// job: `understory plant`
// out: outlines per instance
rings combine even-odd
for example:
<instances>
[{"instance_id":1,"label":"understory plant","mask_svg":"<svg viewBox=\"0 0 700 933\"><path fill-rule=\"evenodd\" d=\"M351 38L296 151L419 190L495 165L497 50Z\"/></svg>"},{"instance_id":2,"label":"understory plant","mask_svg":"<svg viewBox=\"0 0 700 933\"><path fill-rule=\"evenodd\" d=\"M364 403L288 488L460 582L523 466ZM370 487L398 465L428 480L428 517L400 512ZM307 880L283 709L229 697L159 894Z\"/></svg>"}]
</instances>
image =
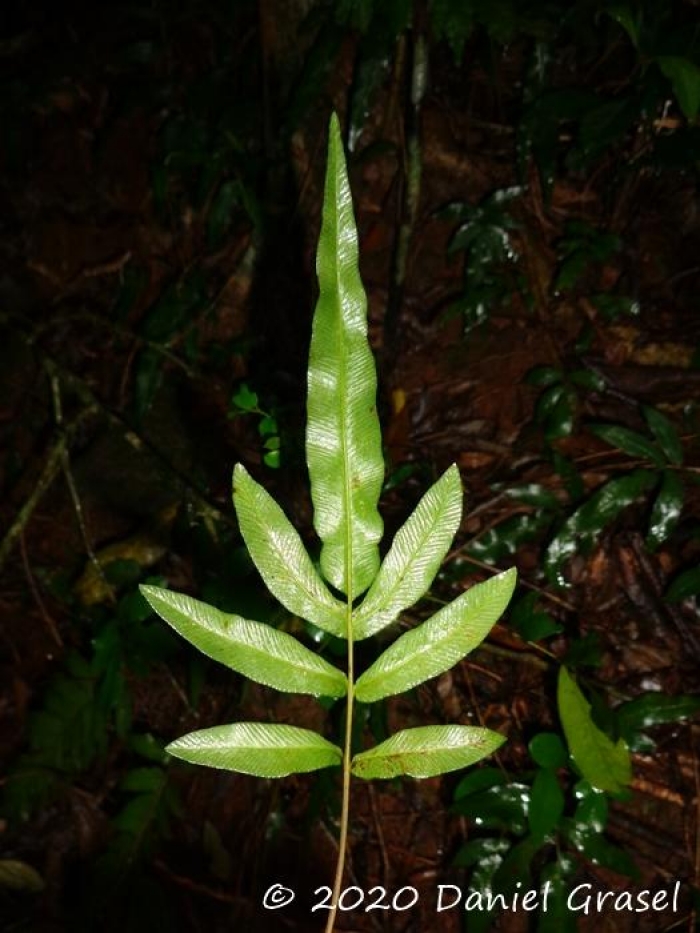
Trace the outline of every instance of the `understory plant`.
<instances>
[{"instance_id":1,"label":"understory plant","mask_svg":"<svg viewBox=\"0 0 700 933\"><path fill-rule=\"evenodd\" d=\"M395 639L359 677L355 664L355 642L375 636L426 593L459 527L463 507L459 469L453 464L427 492L397 534L383 561L378 548L384 527L377 507L385 473L376 403L376 369L367 338L366 299L359 274L357 236L338 120L332 116L322 224L317 259L319 297L314 319L309 358L306 451L316 531L321 542L320 573L298 534L274 499L238 463L233 475L233 498L242 537L268 589L288 611L346 643L346 669L342 671L291 635L259 622L224 613L195 599L154 586L143 586L141 591L156 612L203 653L255 681L279 690L346 701L343 733L338 744L313 731L286 724L239 722L196 731L171 743L166 751L189 762L270 778L331 767L342 769L342 795L337 864L327 931L333 930L347 844L351 778L430 777L470 765L497 750L505 737L485 728L455 724L402 729L377 745L357 752L352 746L354 702L369 704L408 690L449 669L482 641L507 605L515 585L515 570L509 570L469 589L426 621Z\"/></svg>"}]
</instances>

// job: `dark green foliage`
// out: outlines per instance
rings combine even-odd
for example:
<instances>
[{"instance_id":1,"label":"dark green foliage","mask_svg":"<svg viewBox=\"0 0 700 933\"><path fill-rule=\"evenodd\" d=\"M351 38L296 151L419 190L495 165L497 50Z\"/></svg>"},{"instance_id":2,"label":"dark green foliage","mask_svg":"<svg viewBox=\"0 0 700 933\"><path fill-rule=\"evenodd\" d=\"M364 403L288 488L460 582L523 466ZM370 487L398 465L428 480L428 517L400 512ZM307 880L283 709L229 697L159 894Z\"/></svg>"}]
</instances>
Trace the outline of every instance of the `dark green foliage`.
<instances>
[{"instance_id":1,"label":"dark green foliage","mask_svg":"<svg viewBox=\"0 0 700 933\"><path fill-rule=\"evenodd\" d=\"M511 242L510 233L517 225L510 212L510 204L523 192L520 187L499 190L488 196L477 206L461 203L451 204L439 212L439 216L451 220L456 220L458 225L450 240L449 253L464 252L464 271L463 294L451 305L450 312L463 315L465 332L486 321L489 313L510 298L515 280L514 269L509 275L509 267L517 264L518 256Z\"/></svg>"}]
</instances>

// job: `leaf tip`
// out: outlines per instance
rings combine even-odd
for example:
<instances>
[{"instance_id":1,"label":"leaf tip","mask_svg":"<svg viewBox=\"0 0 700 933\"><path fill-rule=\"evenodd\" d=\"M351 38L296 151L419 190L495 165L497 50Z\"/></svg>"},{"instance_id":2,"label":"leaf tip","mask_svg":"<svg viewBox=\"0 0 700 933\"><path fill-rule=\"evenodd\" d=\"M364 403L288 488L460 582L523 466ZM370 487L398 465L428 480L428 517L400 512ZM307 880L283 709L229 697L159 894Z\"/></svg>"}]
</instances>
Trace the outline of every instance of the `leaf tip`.
<instances>
[{"instance_id":1,"label":"leaf tip","mask_svg":"<svg viewBox=\"0 0 700 933\"><path fill-rule=\"evenodd\" d=\"M182 752L181 738L174 740L164 747L163 751L168 755L182 759L184 759Z\"/></svg>"},{"instance_id":2,"label":"leaf tip","mask_svg":"<svg viewBox=\"0 0 700 933\"><path fill-rule=\"evenodd\" d=\"M242 463L238 462L234 467L232 478L233 495L236 495L237 489L240 484L250 477L250 475Z\"/></svg>"},{"instance_id":3,"label":"leaf tip","mask_svg":"<svg viewBox=\"0 0 700 933\"><path fill-rule=\"evenodd\" d=\"M154 607L155 609L154 602L157 598L161 588L156 586L145 584L139 584L138 588L140 593L153 609Z\"/></svg>"}]
</instances>

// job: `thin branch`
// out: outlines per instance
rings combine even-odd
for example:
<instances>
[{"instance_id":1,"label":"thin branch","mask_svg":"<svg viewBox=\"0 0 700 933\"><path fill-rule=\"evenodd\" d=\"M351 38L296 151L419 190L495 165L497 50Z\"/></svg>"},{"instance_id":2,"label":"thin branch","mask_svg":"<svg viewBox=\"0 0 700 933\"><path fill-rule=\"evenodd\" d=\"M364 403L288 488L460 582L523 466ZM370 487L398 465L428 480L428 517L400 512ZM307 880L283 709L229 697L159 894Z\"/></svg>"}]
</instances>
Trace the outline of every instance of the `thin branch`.
<instances>
[{"instance_id":1,"label":"thin branch","mask_svg":"<svg viewBox=\"0 0 700 933\"><path fill-rule=\"evenodd\" d=\"M64 443L61 453L61 466L71 498L79 530L88 559L96 571L98 578L104 586L110 600L114 603L115 597L114 590L107 580L102 566L95 552L88 532L83 508L71 467L69 446ZM47 361L46 368L50 382L55 421L59 431L63 431L63 412L59 376Z\"/></svg>"},{"instance_id":2,"label":"thin branch","mask_svg":"<svg viewBox=\"0 0 700 933\"><path fill-rule=\"evenodd\" d=\"M40 500L52 484L61 467L64 449L88 417L94 414L96 410L95 406L87 406L74 419L67 424L64 430L52 446L45 460L43 469L37 480L31 493L25 501L0 544L0 569L1 571L15 543L26 527Z\"/></svg>"}]
</instances>

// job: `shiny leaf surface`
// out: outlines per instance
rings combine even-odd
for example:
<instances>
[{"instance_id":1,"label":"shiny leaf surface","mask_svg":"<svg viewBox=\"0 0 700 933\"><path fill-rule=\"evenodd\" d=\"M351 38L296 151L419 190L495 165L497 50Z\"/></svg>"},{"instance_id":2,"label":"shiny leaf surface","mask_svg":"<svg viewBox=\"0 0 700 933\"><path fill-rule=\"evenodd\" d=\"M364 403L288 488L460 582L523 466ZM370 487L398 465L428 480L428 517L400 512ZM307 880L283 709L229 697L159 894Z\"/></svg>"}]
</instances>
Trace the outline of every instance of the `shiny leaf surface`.
<instances>
[{"instance_id":1,"label":"shiny leaf surface","mask_svg":"<svg viewBox=\"0 0 700 933\"><path fill-rule=\"evenodd\" d=\"M545 568L549 577L561 585L567 585L562 571L564 562L580 550L584 553L590 549L606 526L625 508L630 505L655 482L655 474L647 470L636 470L628 475L611 480L595 491L585 503L576 510L564 524L547 549L545 561Z\"/></svg>"},{"instance_id":2,"label":"shiny leaf surface","mask_svg":"<svg viewBox=\"0 0 700 933\"><path fill-rule=\"evenodd\" d=\"M528 816L529 824L532 835L542 840L555 829L563 813L565 802L564 795L554 771L544 768L536 773L532 786L530 798L530 806Z\"/></svg>"},{"instance_id":3,"label":"shiny leaf surface","mask_svg":"<svg viewBox=\"0 0 700 933\"><path fill-rule=\"evenodd\" d=\"M261 623L226 614L191 597L155 587L143 585L140 590L155 611L179 633L205 654L255 681L282 691L337 697L345 695L348 683L344 674L304 646L292 636Z\"/></svg>"},{"instance_id":4,"label":"shiny leaf surface","mask_svg":"<svg viewBox=\"0 0 700 933\"><path fill-rule=\"evenodd\" d=\"M404 774L418 778L430 777L469 766L492 753L504 743L505 737L493 731L479 727L450 725L446 726L428 726L404 730L396 733L376 747L353 756L352 773L364 779L379 778L393 778Z\"/></svg>"},{"instance_id":5,"label":"shiny leaf surface","mask_svg":"<svg viewBox=\"0 0 700 933\"><path fill-rule=\"evenodd\" d=\"M353 618L354 639L362 639L374 634L396 619L400 612L413 604L426 592L450 546L459 525L462 511L462 491L458 468L454 464L424 495L407 521L397 533L392 544L368 593Z\"/></svg>"},{"instance_id":6,"label":"shiny leaf surface","mask_svg":"<svg viewBox=\"0 0 700 933\"><path fill-rule=\"evenodd\" d=\"M346 633L345 607L332 595L318 574L298 534L280 507L264 488L253 479L241 464L236 465L233 481L233 499L242 535L251 557L271 593L291 612L313 623L320 628L338 637L344 637Z\"/></svg>"},{"instance_id":7,"label":"shiny leaf surface","mask_svg":"<svg viewBox=\"0 0 700 933\"><path fill-rule=\"evenodd\" d=\"M188 734L167 746L167 753L192 763L269 778L283 777L289 774L306 772L340 764L342 757L341 750L313 731L287 725L243 722L211 728Z\"/></svg>"},{"instance_id":8,"label":"shiny leaf surface","mask_svg":"<svg viewBox=\"0 0 700 933\"><path fill-rule=\"evenodd\" d=\"M671 421L654 407L645 406L643 412L648 425L654 435L657 442L671 464L681 465L683 461L683 447L677 431Z\"/></svg>"},{"instance_id":9,"label":"shiny leaf surface","mask_svg":"<svg viewBox=\"0 0 700 933\"><path fill-rule=\"evenodd\" d=\"M516 570L511 569L471 588L428 620L397 639L356 682L355 696L362 702L371 702L409 689L449 669L484 639L507 605L515 586Z\"/></svg>"},{"instance_id":10,"label":"shiny leaf surface","mask_svg":"<svg viewBox=\"0 0 700 933\"><path fill-rule=\"evenodd\" d=\"M619 449L633 457L651 460L657 466L663 466L665 458L660 450L650 441L639 433L617 425L595 425L590 428L592 433L614 447Z\"/></svg>"},{"instance_id":11,"label":"shiny leaf surface","mask_svg":"<svg viewBox=\"0 0 700 933\"><path fill-rule=\"evenodd\" d=\"M377 508L384 472L379 421L376 408L376 371L367 336L366 298L359 274L357 236L338 120L335 114L331 121L322 226L317 255L319 297L314 318L309 357L306 447L316 530L323 544L320 563L324 575L337 589L353 598L369 587L379 568L378 542L384 528Z\"/></svg>"},{"instance_id":12,"label":"shiny leaf surface","mask_svg":"<svg viewBox=\"0 0 700 933\"><path fill-rule=\"evenodd\" d=\"M667 469L663 474L661 485L653 504L649 524L649 530L647 538L647 546L652 550L667 540L679 522L684 502L684 489L682 480L678 474Z\"/></svg>"}]
</instances>

